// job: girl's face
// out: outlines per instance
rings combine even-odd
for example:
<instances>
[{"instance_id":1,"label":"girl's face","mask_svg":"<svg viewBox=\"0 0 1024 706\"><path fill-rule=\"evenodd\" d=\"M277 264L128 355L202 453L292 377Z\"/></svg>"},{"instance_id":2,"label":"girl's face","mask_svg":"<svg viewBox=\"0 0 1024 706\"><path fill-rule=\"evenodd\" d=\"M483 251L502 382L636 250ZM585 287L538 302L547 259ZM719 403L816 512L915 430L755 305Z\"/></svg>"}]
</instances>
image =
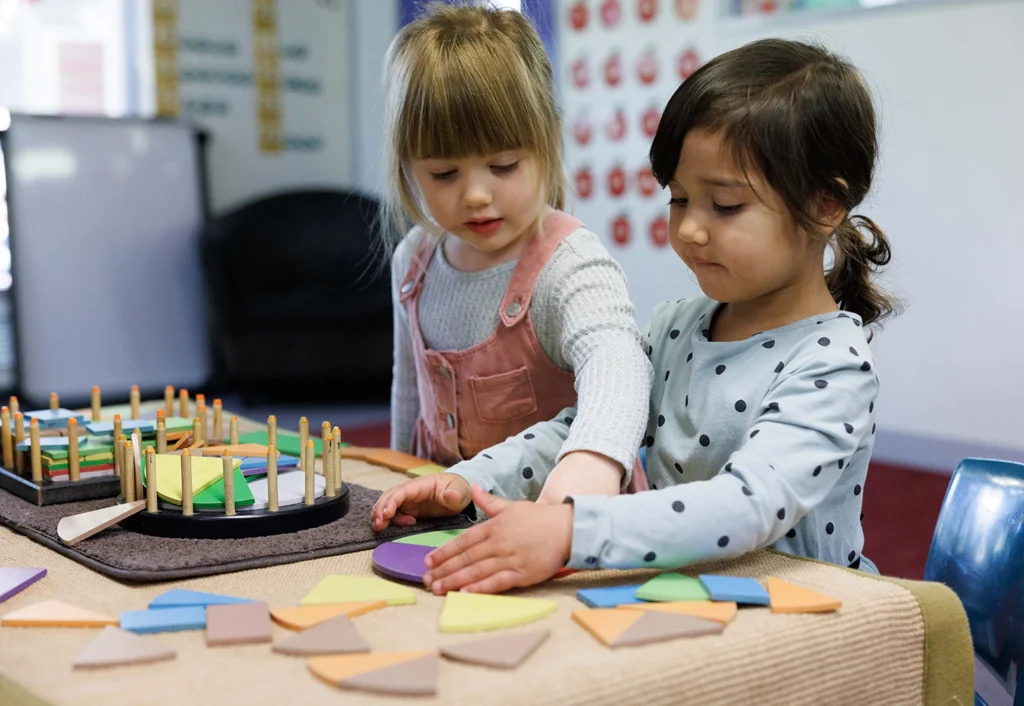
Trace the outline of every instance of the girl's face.
<instances>
[{"instance_id":1,"label":"girl's face","mask_svg":"<svg viewBox=\"0 0 1024 706\"><path fill-rule=\"evenodd\" d=\"M419 159L411 161L411 170L430 214L440 227L477 252L472 255L476 261L499 261L517 256L540 218L544 205L539 166L533 154L525 149L484 156L474 156L449 159Z\"/></svg>"},{"instance_id":2,"label":"girl's face","mask_svg":"<svg viewBox=\"0 0 1024 706\"><path fill-rule=\"evenodd\" d=\"M778 194L768 186L760 174L749 173L749 182L719 135L703 130L691 130L685 137L678 166L670 184L670 240L673 248L695 275L702 290L708 297L723 303L752 303L786 290L801 291L806 287L820 286L824 279L823 266L824 242L810 237L796 224Z\"/></svg>"}]
</instances>

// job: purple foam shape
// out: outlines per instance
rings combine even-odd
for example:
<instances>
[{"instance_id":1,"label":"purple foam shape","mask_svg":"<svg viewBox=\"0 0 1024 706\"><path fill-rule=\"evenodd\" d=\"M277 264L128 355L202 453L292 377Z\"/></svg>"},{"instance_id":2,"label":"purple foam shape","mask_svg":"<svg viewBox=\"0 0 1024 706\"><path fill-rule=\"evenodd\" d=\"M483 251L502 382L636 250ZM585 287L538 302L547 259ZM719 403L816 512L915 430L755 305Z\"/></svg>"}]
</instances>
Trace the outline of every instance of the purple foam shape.
<instances>
[{"instance_id":1,"label":"purple foam shape","mask_svg":"<svg viewBox=\"0 0 1024 706\"><path fill-rule=\"evenodd\" d=\"M371 557L374 568L379 572L393 578L414 582L421 583L427 570L423 560L435 547L392 542L388 542L380 545L374 549Z\"/></svg>"},{"instance_id":2,"label":"purple foam shape","mask_svg":"<svg viewBox=\"0 0 1024 706\"><path fill-rule=\"evenodd\" d=\"M48 571L44 568L0 567L0 602L4 601L18 593L45 576Z\"/></svg>"}]
</instances>

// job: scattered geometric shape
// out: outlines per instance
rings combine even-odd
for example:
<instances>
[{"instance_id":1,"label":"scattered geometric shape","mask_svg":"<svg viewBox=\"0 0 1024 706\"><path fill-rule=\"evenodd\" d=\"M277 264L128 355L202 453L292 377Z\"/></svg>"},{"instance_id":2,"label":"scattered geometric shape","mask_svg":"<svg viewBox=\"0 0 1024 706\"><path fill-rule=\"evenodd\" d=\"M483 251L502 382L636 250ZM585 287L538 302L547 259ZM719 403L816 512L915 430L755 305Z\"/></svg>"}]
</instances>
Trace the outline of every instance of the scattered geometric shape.
<instances>
[{"instance_id":1,"label":"scattered geometric shape","mask_svg":"<svg viewBox=\"0 0 1024 706\"><path fill-rule=\"evenodd\" d=\"M840 608L842 604L839 600L810 590L774 577L767 577L768 591L772 613L816 613L831 612Z\"/></svg>"},{"instance_id":2,"label":"scattered geometric shape","mask_svg":"<svg viewBox=\"0 0 1024 706\"><path fill-rule=\"evenodd\" d=\"M154 598L149 604L149 609L166 608L193 607L197 606L204 607L214 605L248 603L255 602L250 599L183 589L172 589Z\"/></svg>"},{"instance_id":3,"label":"scattered geometric shape","mask_svg":"<svg viewBox=\"0 0 1024 706\"><path fill-rule=\"evenodd\" d=\"M7 614L0 621L0 625L11 627L100 627L119 624L116 619L59 601L44 601Z\"/></svg>"},{"instance_id":4,"label":"scattered geometric shape","mask_svg":"<svg viewBox=\"0 0 1024 706\"><path fill-rule=\"evenodd\" d=\"M428 475L438 474L447 471L446 467L436 464L431 463L426 465L410 469L406 472L408 476L415 478L422 477Z\"/></svg>"},{"instance_id":5,"label":"scattered geometric shape","mask_svg":"<svg viewBox=\"0 0 1024 706\"><path fill-rule=\"evenodd\" d=\"M550 636L551 631L546 629L522 634L461 643L457 645L441 646L440 651L443 656L458 661L501 669L515 669Z\"/></svg>"},{"instance_id":6,"label":"scattered geometric shape","mask_svg":"<svg viewBox=\"0 0 1024 706\"><path fill-rule=\"evenodd\" d=\"M380 449L368 454L365 458L366 462L371 464L385 467L393 471L405 473L414 468L420 468L431 464L430 460L419 458L410 454L388 449Z\"/></svg>"},{"instance_id":7,"label":"scattered geometric shape","mask_svg":"<svg viewBox=\"0 0 1024 706\"><path fill-rule=\"evenodd\" d=\"M340 615L313 627L295 634L281 642L274 645L273 651L285 654L299 656L370 652L370 646L357 630L351 620L346 615Z\"/></svg>"},{"instance_id":8,"label":"scattered geometric shape","mask_svg":"<svg viewBox=\"0 0 1024 706\"><path fill-rule=\"evenodd\" d=\"M154 633L199 630L205 629L207 621L206 607L198 606L175 608L161 608L148 610L130 611L122 612L120 616L120 628L136 633Z\"/></svg>"},{"instance_id":9,"label":"scattered geometric shape","mask_svg":"<svg viewBox=\"0 0 1024 706\"><path fill-rule=\"evenodd\" d=\"M663 612L680 614L710 620L724 624L728 624L734 620L738 611L736 602L690 601L682 601L680 602L643 602L635 604L624 604L620 607L626 609L653 612Z\"/></svg>"},{"instance_id":10,"label":"scattered geometric shape","mask_svg":"<svg viewBox=\"0 0 1024 706\"><path fill-rule=\"evenodd\" d=\"M212 605L207 608L206 642L208 646L218 646L272 642L272 629L268 606L262 602Z\"/></svg>"},{"instance_id":11,"label":"scattered geometric shape","mask_svg":"<svg viewBox=\"0 0 1024 706\"><path fill-rule=\"evenodd\" d=\"M581 589L577 591L577 599L591 608L601 608L616 607L620 605L636 603L642 603L641 599L637 598L637 591L641 585L628 585L626 586L608 587Z\"/></svg>"},{"instance_id":12,"label":"scattered geometric shape","mask_svg":"<svg viewBox=\"0 0 1024 706\"><path fill-rule=\"evenodd\" d=\"M375 601L384 601L390 606L416 604L416 595L410 588L374 577L355 576L335 574L326 576L300 601L300 605L307 605Z\"/></svg>"},{"instance_id":13,"label":"scattered geometric shape","mask_svg":"<svg viewBox=\"0 0 1024 706\"><path fill-rule=\"evenodd\" d=\"M392 578L401 580L421 583L427 571L424 560L427 555L434 551L435 547L406 543L388 542L377 546L373 551L371 557L373 568L379 572Z\"/></svg>"},{"instance_id":14,"label":"scattered geometric shape","mask_svg":"<svg viewBox=\"0 0 1024 706\"><path fill-rule=\"evenodd\" d=\"M684 574L674 573L665 573L654 578L642 585L637 591L637 597L646 601L709 601L709 594L699 579Z\"/></svg>"},{"instance_id":15,"label":"scattered geometric shape","mask_svg":"<svg viewBox=\"0 0 1024 706\"><path fill-rule=\"evenodd\" d=\"M346 616L350 618L384 607L388 604L384 601L365 601L359 602L296 606L271 609L271 618L280 625L293 630L305 630L338 616Z\"/></svg>"},{"instance_id":16,"label":"scattered geometric shape","mask_svg":"<svg viewBox=\"0 0 1024 706\"><path fill-rule=\"evenodd\" d=\"M650 644L685 637L694 637L721 633L724 629L723 624L690 616L671 613L655 613L624 608L590 609L573 612L573 618L601 642L611 648Z\"/></svg>"},{"instance_id":17,"label":"scattered geometric shape","mask_svg":"<svg viewBox=\"0 0 1024 706\"><path fill-rule=\"evenodd\" d=\"M0 567L0 604L45 576L48 571L44 568L16 567Z\"/></svg>"},{"instance_id":18,"label":"scattered geometric shape","mask_svg":"<svg viewBox=\"0 0 1024 706\"><path fill-rule=\"evenodd\" d=\"M57 532L60 539L65 545L72 546L83 540L96 534L145 509L146 505L145 499L132 502L119 504L96 510L62 518L58 523Z\"/></svg>"},{"instance_id":19,"label":"scattered geometric shape","mask_svg":"<svg viewBox=\"0 0 1024 706\"><path fill-rule=\"evenodd\" d=\"M175 650L148 639L112 626L108 626L75 657L73 667L77 669L115 666L153 662L174 658L177 654Z\"/></svg>"},{"instance_id":20,"label":"scattered geometric shape","mask_svg":"<svg viewBox=\"0 0 1024 706\"><path fill-rule=\"evenodd\" d=\"M506 628L539 620L548 616L557 611L558 606L556 602L542 599L458 592L454 591L446 594L444 606L440 618L440 631L445 632L470 632L492 630Z\"/></svg>"},{"instance_id":21,"label":"scattered geometric shape","mask_svg":"<svg viewBox=\"0 0 1024 706\"><path fill-rule=\"evenodd\" d=\"M305 500L305 474L301 472L289 472L278 475L278 508L303 503ZM255 499L251 509L266 509L269 505L269 482L266 476L260 478L247 481L249 489ZM314 475L314 497L321 497L325 494L326 480L323 475L318 474Z\"/></svg>"},{"instance_id":22,"label":"scattered geometric shape","mask_svg":"<svg viewBox=\"0 0 1024 706\"><path fill-rule=\"evenodd\" d=\"M450 529L448 530L440 530L405 536L393 541L399 543L435 547L443 546L447 542L456 537L466 530L462 529Z\"/></svg>"},{"instance_id":23,"label":"scattered geometric shape","mask_svg":"<svg viewBox=\"0 0 1024 706\"><path fill-rule=\"evenodd\" d=\"M400 695L431 695L437 692L438 661L436 653L429 651L395 653L377 653L313 657L308 662L309 669L317 677L335 686L343 688Z\"/></svg>"},{"instance_id":24,"label":"scattered geometric shape","mask_svg":"<svg viewBox=\"0 0 1024 706\"><path fill-rule=\"evenodd\" d=\"M731 601L739 604L754 605L769 605L769 595L756 579L745 577L706 575L700 575L701 582L707 590L712 601Z\"/></svg>"}]
</instances>

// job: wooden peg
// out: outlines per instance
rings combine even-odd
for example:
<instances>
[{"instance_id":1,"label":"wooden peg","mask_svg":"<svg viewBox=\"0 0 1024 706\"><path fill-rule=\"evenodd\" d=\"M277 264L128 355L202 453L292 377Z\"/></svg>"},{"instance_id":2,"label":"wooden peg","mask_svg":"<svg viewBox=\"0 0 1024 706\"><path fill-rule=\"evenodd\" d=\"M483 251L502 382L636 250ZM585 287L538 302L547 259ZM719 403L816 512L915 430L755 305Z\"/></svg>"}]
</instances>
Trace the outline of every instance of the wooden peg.
<instances>
[{"instance_id":1,"label":"wooden peg","mask_svg":"<svg viewBox=\"0 0 1024 706\"><path fill-rule=\"evenodd\" d=\"M0 410L0 437L0 445L2 445L2 452L3 466L5 469L12 470L14 466L13 446L12 441L11 418L10 411L8 406L3 406Z\"/></svg>"},{"instance_id":2,"label":"wooden peg","mask_svg":"<svg viewBox=\"0 0 1024 706\"><path fill-rule=\"evenodd\" d=\"M121 432L114 435L115 443L114 464L115 475L121 478L121 490L122 496L126 497L124 485L124 477L122 461L123 453L122 443L126 441L125 437Z\"/></svg>"},{"instance_id":3,"label":"wooden peg","mask_svg":"<svg viewBox=\"0 0 1024 706\"><path fill-rule=\"evenodd\" d=\"M304 504L308 506L314 504L315 498L315 446L313 440L307 440L303 448L303 462L305 477L305 485Z\"/></svg>"},{"instance_id":4,"label":"wooden peg","mask_svg":"<svg viewBox=\"0 0 1024 706\"><path fill-rule=\"evenodd\" d=\"M113 420L113 435L114 439L124 438L123 432L122 421L120 414L115 414Z\"/></svg>"},{"instance_id":5,"label":"wooden peg","mask_svg":"<svg viewBox=\"0 0 1024 706\"><path fill-rule=\"evenodd\" d=\"M332 427L329 421L323 421L321 427L321 440L324 441L330 436L332 432Z\"/></svg>"},{"instance_id":6,"label":"wooden peg","mask_svg":"<svg viewBox=\"0 0 1024 706\"><path fill-rule=\"evenodd\" d=\"M201 435L201 423L198 417L193 418L192 445L201 444L203 441Z\"/></svg>"},{"instance_id":7,"label":"wooden peg","mask_svg":"<svg viewBox=\"0 0 1024 706\"><path fill-rule=\"evenodd\" d=\"M179 392L179 412L181 417L188 418L189 416L189 393L187 389L183 388Z\"/></svg>"},{"instance_id":8,"label":"wooden peg","mask_svg":"<svg viewBox=\"0 0 1024 706\"><path fill-rule=\"evenodd\" d=\"M156 441L156 449L157 453L164 454L167 452L167 447L166 424L164 419L158 418L157 422Z\"/></svg>"},{"instance_id":9,"label":"wooden peg","mask_svg":"<svg viewBox=\"0 0 1024 706\"><path fill-rule=\"evenodd\" d=\"M197 409L197 417L200 423L200 432L201 436L200 440L207 441L208 425L207 423L208 419L205 401L200 401L197 395L196 407Z\"/></svg>"},{"instance_id":10,"label":"wooden peg","mask_svg":"<svg viewBox=\"0 0 1024 706\"><path fill-rule=\"evenodd\" d=\"M101 390L99 386L93 386L91 390L91 418L93 422L97 422L101 421Z\"/></svg>"},{"instance_id":11,"label":"wooden peg","mask_svg":"<svg viewBox=\"0 0 1024 706\"><path fill-rule=\"evenodd\" d=\"M15 416L19 413L20 409L18 398L15 396L11 396L9 399L9 406L12 416Z\"/></svg>"},{"instance_id":12,"label":"wooden peg","mask_svg":"<svg viewBox=\"0 0 1024 706\"><path fill-rule=\"evenodd\" d=\"M268 428L268 446L277 447L277 419L275 415L270 415L267 420Z\"/></svg>"},{"instance_id":13,"label":"wooden peg","mask_svg":"<svg viewBox=\"0 0 1024 706\"><path fill-rule=\"evenodd\" d=\"M151 447L147 447L145 455L146 461L146 490L147 512L156 514L159 510L158 503L158 478L156 470L155 450Z\"/></svg>"},{"instance_id":14,"label":"wooden peg","mask_svg":"<svg viewBox=\"0 0 1024 706\"><path fill-rule=\"evenodd\" d=\"M267 463L268 510L275 513L279 509L278 478L278 453L275 445L268 446Z\"/></svg>"},{"instance_id":15,"label":"wooden peg","mask_svg":"<svg viewBox=\"0 0 1024 706\"><path fill-rule=\"evenodd\" d=\"M323 473L325 481L325 496L329 498L336 497L336 490L334 478L335 474L335 455L333 450L334 444L334 440L333 433L328 433L323 442L322 463Z\"/></svg>"},{"instance_id":16,"label":"wooden peg","mask_svg":"<svg viewBox=\"0 0 1024 706\"><path fill-rule=\"evenodd\" d=\"M305 451L306 445L309 435L309 428L308 419L304 416L300 418L299 425L300 468L305 471Z\"/></svg>"},{"instance_id":17,"label":"wooden peg","mask_svg":"<svg viewBox=\"0 0 1024 706\"><path fill-rule=\"evenodd\" d=\"M167 417L174 417L174 402L175 388L170 385L165 387L164 395L165 409L165 413Z\"/></svg>"},{"instance_id":18,"label":"wooden peg","mask_svg":"<svg viewBox=\"0 0 1024 706\"><path fill-rule=\"evenodd\" d=\"M68 419L68 433L69 445L68 449L69 481L76 482L80 480L80 463L78 437L78 423L76 418L72 417Z\"/></svg>"},{"instance_id":19,"label":"wooden peg","mask_svg":"<svg viewBox=\"0 0 1024 706\"><path fill-rule=\"evenodd\" d=\"M31 476L34 483L41 483L42 479L41 453L40 440L40 432L38 419L33 417L30 422L30 443L31 465Z\"/></svg>"},{"instance_id":20,"label":"wooden peg","mask_svg":"<svg viewBox=\"0 0 1024 706\"><path fill-rule=\"evenodd\" d=\"M129 442L125 438L120 441L123 494L127 502L134 502L136 499L135 488L136 490L135 471L133 457Z\"/></svg>"},{"instance_id":21,"label":"wooden peg","mask_svg":"<svg viewBox=\"0 0 1024 706\"><path fill-rule=\"evenodd\" d=\"M201 404L205 405L206 401L205 394L201 393L197 393L195 396L195 404L197 405Z\"/></svg>"},{"instance_id":22,"label":"wooden peg","mask_svg":"<svg viewBox=\"0 0 1024 706\"><path fill-rule=\"evenodd\" d=\"M213 438L215 443L219 444L223 443L224 436L223 415L223 408L221 399L218 398L213 400Z\"/></svg>"},{"instance_id":23,"label":"wooden peg","mask_svg":"<svg viewBox=\"0 0 1024 706\"><path fill-rule=\"evenodd\" d=\"M238 416L231 416L229 424L229 441L230 445L239 445L239 435Z\"/></svg>"},{"instance_id":24,"label":"wooden peg","mask_svg":"<svg viewBox=\"0 0 1024 706\"><path fill-rule=\"evenodd\" d=\"M60 402L58 393L52 391L49 396L49 406L50 410L55 411L60 409Z\"/></svg>"},{"instance_id":25,"label":"wooden peg","mask_svg":"<svg viewBox=\"0 0 1024 706\"><path fill-rule=\"evenodd\" d=\"M193 504L192 475L191 466L191 452L187 449L183 449L180 458L181 475L182 497L182 513L186 516L190 516L194 515Z\"/></svg>"},{"instance_id":26,"label":"wooden peg","mask_svg":"<svg viewBox=\"0 0 1024 706\"><path fill-rule=\"evenodd\" d=\"M129 445L131 451L133 464L134 468L135 494L136 499L141 500L144 496L144 491L142 483L142 467L141 456L142 450L141 431L137 428L133 430L131 441Z\"/></svg>"},{"instance_id":27,"label":"wooden peg","mask_svg":"<svg viewBox=\"0 0 1024 706\"><path fill-rule=\"evenodd\" d=\"M24 422L24 415L19 411L15 411L12 406L12 412L14 419L14 443L15 447L23 442L25 437ZM23 472L23 466L24 452L20 451L16 451L15 456L15 467L18 472ZM12 397L11 400L16 402L16 398Z\"/></svg>"},{"instance_id":28,"label":"wooden peg","mask_svg":"<svg viewBox=\"0 0 1024 706\"><path fill-rule=\"evenodd\" d=\"M224 493L225 515L230 516L235 516L234 470L233 458L229 452L223 456L223 469Z\"/></svg>"},{"instance_id":29,"label":"wooden peg","mask_svg":"<svg viewBox=\"0 0 1024 706\"><path fill-rule=\"evenodd\" d=\"M333 430L334 441L333 448L335 456L334 475L336 486L339 492L342 486L342 473L341 432L339 427L335 426Z\"/></svg>"},{"instance_id":30,"label":"wooden peg","mask_svg":"<svg viewBox=\"0 0 1024 706\"><path fill-rule=\"evenodd\" d=\"M130 413L132 419L140 419L140 406L141 402L139 389L137 385L132 385L130 391Z\"/></svg>"}]
</instances>

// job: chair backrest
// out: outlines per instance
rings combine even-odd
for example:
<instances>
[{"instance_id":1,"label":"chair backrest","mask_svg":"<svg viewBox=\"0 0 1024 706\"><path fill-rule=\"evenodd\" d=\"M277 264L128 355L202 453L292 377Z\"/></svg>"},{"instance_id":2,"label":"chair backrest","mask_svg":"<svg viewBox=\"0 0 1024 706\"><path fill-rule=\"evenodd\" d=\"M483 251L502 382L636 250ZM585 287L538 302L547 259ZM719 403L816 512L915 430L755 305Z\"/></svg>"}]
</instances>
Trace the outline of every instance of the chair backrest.
<instances>
[{"instance_id":1,"label":"chair backrest","mask_svg":"<svg viewBox=\"0 0 1024 706\"><path fill-rule=\"evenodd\" d=\"M989 704L1024 704L1024 685L1020 685L1024 660L1024 464L1005 461L969 458L959 464L952 477L945 496L927 560L924 579L949 585L962 601L969 621L976 658L976 692Z\"/></svg>"}]
</instances>

